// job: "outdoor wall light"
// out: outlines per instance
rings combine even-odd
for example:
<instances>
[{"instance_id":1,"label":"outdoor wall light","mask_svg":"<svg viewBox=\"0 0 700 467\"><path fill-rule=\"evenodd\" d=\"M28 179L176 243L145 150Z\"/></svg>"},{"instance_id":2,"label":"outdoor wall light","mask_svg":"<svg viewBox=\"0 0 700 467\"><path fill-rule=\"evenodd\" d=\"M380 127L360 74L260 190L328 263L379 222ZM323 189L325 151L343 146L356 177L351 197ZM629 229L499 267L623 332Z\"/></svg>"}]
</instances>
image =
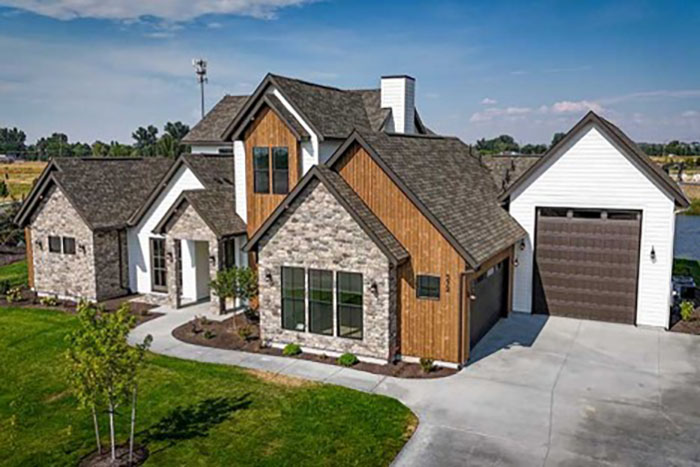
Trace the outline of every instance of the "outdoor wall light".
<instances>
[{"instance_id":1,"label":"outdoor wall light","mask_svg":"<svg viewBox=\"0 0 700 467\"><path fill-rule=\"evenodd\" d=\"M209 261L212 266L215 266L216 264L216 257L212 255L212 256L209 257Z\"/></svg>"},{"instance_id":2,"label":"outdoor wall light","mask_svg":"<svg viewBox=\"0 0 700 467\"><path fill-rule=\"evenodd\" d=\"M39 240L38 239L35 243L39 250L43 250L43 243Z\"/></svg>"},{"instance_id":3,"label":"outdoor wall light","mask_svg":"<svg viewBox=\"0 0 700 467\"><path fill-rule=\"evenodd\" d=\"M518 267L519 265L519 259L517 258L515 258L513 262L514 267Z\"/></svg>"},{"instance_id":4,"label":"outdoor wall light","mask_svg":"<svg viewBox=\"0 0 700 467\"><path fill-rule=\"evenodd\" d=\"M81 253L85 254L86 252L86 246L82 244L81 243L78 247L81 252Z\"/></svg>"},{"instance_id":5,"label":"outdoor wall light","mask_svg":"<svg viewBox=\"0 0 700 467\"><path fill-rule=\"evenodd\" d=\"M652 247L650 255L651 261L654 262L656 261L656 254L653 244Z\"/></svg>"},{"instance_id":6,"label":"outdoor wall light","mask_svg":"<svg viewBox=\"0 0 700 467\"><path fill-rule=\"evenodd\" d=\"M524 239L520 241L520 243L519 247L521 251L524 251L526 246L525 241Z\"/></svg>"},{"instance_id":7,"label":"outdoor wall light","mask_svg":"<svg viewBox=\"0 0 700 467\"><path fill-rule=\"evenodd\" d=\"M375 297L378 295L378 284L375 282L373 282L370 286L370 290Z\"/></svg>"},{"instance_id":8,"label":"outdoor wall light","mask_svg":"<svg viewBox=\"0 0 700 467\"><path fill-rule=\"evenodd\" d=\"M167 252L166 255L166 257L169 262L173 261L173 256L172 252Z\"/></svg>"},{"instance_id":9,"label":"outdoor wall light","mask_svg":"<svg viewBox=\"0 0 700 467\"><path fill-rule=\"evenodd\" d=\"M267 270L264 275L265 279L268 284L272 284L272 275L270 271L268 270Z\"/></svg>"}]
</instances>

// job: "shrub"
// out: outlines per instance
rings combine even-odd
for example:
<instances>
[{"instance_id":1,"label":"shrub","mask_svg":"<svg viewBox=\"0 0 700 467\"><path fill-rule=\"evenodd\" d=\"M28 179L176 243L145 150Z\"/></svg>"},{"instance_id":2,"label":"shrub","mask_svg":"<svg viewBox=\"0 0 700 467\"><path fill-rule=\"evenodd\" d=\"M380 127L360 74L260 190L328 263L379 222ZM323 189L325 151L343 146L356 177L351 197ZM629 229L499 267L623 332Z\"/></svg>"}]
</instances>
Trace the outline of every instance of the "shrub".
<instances>
[{"instance_id":1,"label":"shrub","mask_svg":"<svg viewBox=\"0 0 700 467\"><path fill-rule=\"evenodd\" d=\"M337 363L342 366L349 367L354 365L358 363L358 359L357 358L354 354L350 353L344 353L337 359Z\"/></svg>"},{"instance_id":2,"label":"shrub","mask_svg":"<svg viewBox=\"0 0 700 467\"><path fill-rule=\"evenodd\" d=\"M302 349L301 348L298 344L290 343L285 346L282 353L286 356L292 356L297 355L302 353Z\"/></svg>"},{"instance_id":3,"label":"shrub","mask_svg":"<svg viewBox=\"0 0 700 467\"><path fill-rule=\"evenodd\" d=\"M58 304L58 300L56 296L43 296L45 297L41 297L40 302L42 305L47 306L57 306Z\"/></svg>"},{"instance_id":4,"label":"shrub","mask_svg":"<svg viewBox=\"0 0 700 467\"><path fill-rule=\"evenodd\" d=\"M11 287L11 283L10 280L1 280L0 283L0 294L5 295L9 291Z\"/></svg>"},{"instance_id":5,"label":"shrub","mask_svg":"<svg viewBox=\"0 0 700 467\"><path fill-rule=\"evenodd\" d=\"M7 291L6 295L6 299L8 303L11 303L19 301L22 299L22 289L19 287L12 287Z\"/></svg>"},{"instance_id":6,"label":"shrub","mask_svg":"<svg viewBox=\"0 0 700 467\"><path fill-rule=\"evenodd\" d=\"M252 334L252 329L251 331L250 326L243 326L245 327L241 327L238 331L239 336L244 340L247 341L249 340Z\"/></svg>"},{"instance_id":7,"label":"shrub","mask_svg":"<svg viewBox=\"0 0 700 467\"><path fill-rule=\"evenodd\" d=\"M430 373L434 368L434 362L432 359L426 358L420 358L420 365L424 373Z\"/></svg>"},{"instance_id":8,"label":"shrub","mask_svg":"<svg viewBox=\"0 0 700 467\"><path fill-rule=\"evenodd\" d=\"M685 300L687 301L683 301L680 305L680 311L681 319L684 321L689 321L691 318L694 310L694 306L692 302Z\"/></svg>"},{"instance_id":9,"label":"shrub","mask_svg":"<svg viewBox=\"0 0 700 467\"><path fill-rule=\"evenodd\" d=\"M215 334L210 330L206 330L204 333L205 340L206 339L211 339L215 337Z\"/></svg>"}]
</instances>

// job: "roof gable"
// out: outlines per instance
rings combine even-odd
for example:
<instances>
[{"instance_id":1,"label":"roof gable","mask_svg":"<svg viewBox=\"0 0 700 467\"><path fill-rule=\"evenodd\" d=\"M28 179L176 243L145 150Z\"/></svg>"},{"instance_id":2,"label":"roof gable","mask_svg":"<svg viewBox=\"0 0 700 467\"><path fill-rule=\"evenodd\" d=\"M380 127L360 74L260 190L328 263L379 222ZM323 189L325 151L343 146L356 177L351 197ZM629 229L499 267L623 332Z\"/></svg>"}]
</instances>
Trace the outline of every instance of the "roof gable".
<instances>
[{"instance_id":1,"label":"roof gable","mask_svg":"<svg viewBox=\"0 0 700 467\"><path fill-rule=\"evenodd\" d=\"M355 132L334 154L327 163L329 167L336 168L350 146L356 143L362 146L371 157L472 268L476 268L491 257L514 243L525 235L524 229L497 203L498 192L487 169L474 157L470 155L468 147L457 138L449 137L406 135L377 133L363 134Z\"/></svg>"},{"instance_id":2,"label":"roof gable","mask_svg":"<svg viewBox=\"0 0 700 467\"><path fill-rule=\"evenodd\" d=\"M245 118L232 134L230 139L237 140L242 135L263 108L270 108L286 125L298 141L303 141L307 140L311 137L304 127L298 120L274 94L267 93L259 100L257 105L246 115L250 115Z\"/></svg>"},{"instance_id":3,"label":"roof gable","mask_svg":"<svg viewBox=\"0 0 700 467\"><path fill-rule=\"evenodd\" d=\"M556 145L551 148L533 164L513 183L499 196L500 200L504 201L518 190L528 185L538 177L542 168L555 158L577 137L593 125L607 138L623 151L623 155L631 159L636 167L656 185L663 192L673 199L676 205L680 207L689 207L689 201L677 184L659 167L653 162L646 155L634 142L615 125L590 110Z\"/></svg>"},{"instance_id":4,"label":"roof gable","mask_svg":"<svg viewBox=\"0 0 700 467\"><path fill-rule=\"evenodd\" d=\"M237 114L244 105L249 96L235 96L225 95L185 136L182 141L184 144L211 143L223 143L224 139L220 136L226 127Z\"/></svg>"},{"instance_id":5,"label":"roof gable","mask_svg":"<svg viewBox=\"0 0 700 467\"><path fill-rule=\"evenodd\" d=\"M252 250L274 224L313 180L319 180L329 191L388 258L394 264L399 264L408 259L409 255L406 250L384 225L369 209L359 197L338 174L323 166L314 166L304 177L260 227L243 248L248 251Z\"/></svg>"}]
</instances>

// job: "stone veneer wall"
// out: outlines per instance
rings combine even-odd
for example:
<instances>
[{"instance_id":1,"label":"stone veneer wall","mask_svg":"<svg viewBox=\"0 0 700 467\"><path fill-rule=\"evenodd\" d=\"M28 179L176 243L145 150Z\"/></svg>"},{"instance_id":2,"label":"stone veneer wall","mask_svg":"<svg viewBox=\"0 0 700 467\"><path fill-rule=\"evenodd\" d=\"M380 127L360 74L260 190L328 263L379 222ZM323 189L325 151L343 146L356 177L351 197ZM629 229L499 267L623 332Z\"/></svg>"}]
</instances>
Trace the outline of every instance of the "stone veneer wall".
<instances>
[{"instance_id":1,"label":"stone veneer wall","mask_svg":"<svg viewBox=\"0 0 700 467\"><path fill-rule=\"evenodd\" d=\"M391 269L389 260L342 206L324 186L317 181L312 181L258 243L258 258L260 329L263 340L268 343L295 343L320 350L353 353L357 355L390 360L395 349L397 332L396 314L396 271ZM281 329L281 266L288 266L338 271L363 273L363 340L358 340ZM370 289L372 283L378 284L378 292L376 297ZM337 316L334 311L334 333L337 332ZM264 277L268 272L273 276L270 284ZM308 303L306 323L308 327Z\"/></svg>"},{"instance_id":2,"label":"stone veneer wall","mask_svg":"<svg viewBox=\"0 0 700 467\"><path fill-rule=\"evenodd\" d=\"M53 294L68 298L84 298L96 301L97 296L93 240L93 232L84 222L60 189L54 186L42 201L31 222L34 275L34 289L41 294ZM49 252L48 243L49 235L74 237L76 242L76 255Z\"/></svg>"},{"instance_id":3,"label":"stone veneer wall","mask_svg":"<svg viewBox=\"0 0 700 467\"><path fill-rule=\"evenodd\" d=\"M221 262L219 255L219 248L217 236L213 232L200 217L191 205L188 205L185 210L169 223L167 227L166 240L166 251L173 260L168 262L167 269L168 296L171 305L175 306L177 293L176 286L175 263L175 240L184 240L207 241L209 250L208 256L216 258L213 265L208 258L210 280L215 278L219 266ZM213 312L220 312L220 306L218 297L213 290L210 290L210 307Z\"/></svg>"}]
</instances>

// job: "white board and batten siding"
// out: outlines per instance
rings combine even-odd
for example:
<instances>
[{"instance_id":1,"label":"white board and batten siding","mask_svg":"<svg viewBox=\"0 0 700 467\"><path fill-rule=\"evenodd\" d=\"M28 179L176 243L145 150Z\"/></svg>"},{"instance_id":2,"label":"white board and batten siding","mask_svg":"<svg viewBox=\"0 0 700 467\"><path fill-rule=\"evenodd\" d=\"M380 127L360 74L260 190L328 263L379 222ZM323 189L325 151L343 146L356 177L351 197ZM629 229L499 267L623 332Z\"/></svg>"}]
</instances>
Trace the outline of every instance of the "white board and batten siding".
<instances>
[{"instance_id":1,"label":"white board and batten siding","mask_svg":"<svg viewBox=\"0 0 700 467\"><path fill-rule=\"evenodd\" d=\"M132 291L140 293L154 293L152 290L150 264L150 238L164 238L152 232L155 227L183 191L193 189L204 189L203 185L189 168L183 165L177 171L137 225L128 231L129 268L130 287Z\"/></svg>"},{"instance_id":2,"label":"white board and batten siding","mask_svg":"<svg viewBox=\"0 0 700 467\"><path fill-rule=\"evenodd\" d=\"M553 157L527 183L516 190L510 197L510 213L528 233L525 249L517 252L519 266L515 268L513 302L513 310L523 312L532 312L533 274L533 257L536 211L537 207L557 207L642 210L642 216L637 305L637 325L668 327L670 300L675 214L674 201L637 167L638 161L633 161L593 125L589 125ZM656 260L652 262L651 255L652 246L656 254Z\"/></svg>"}]
</instances>

